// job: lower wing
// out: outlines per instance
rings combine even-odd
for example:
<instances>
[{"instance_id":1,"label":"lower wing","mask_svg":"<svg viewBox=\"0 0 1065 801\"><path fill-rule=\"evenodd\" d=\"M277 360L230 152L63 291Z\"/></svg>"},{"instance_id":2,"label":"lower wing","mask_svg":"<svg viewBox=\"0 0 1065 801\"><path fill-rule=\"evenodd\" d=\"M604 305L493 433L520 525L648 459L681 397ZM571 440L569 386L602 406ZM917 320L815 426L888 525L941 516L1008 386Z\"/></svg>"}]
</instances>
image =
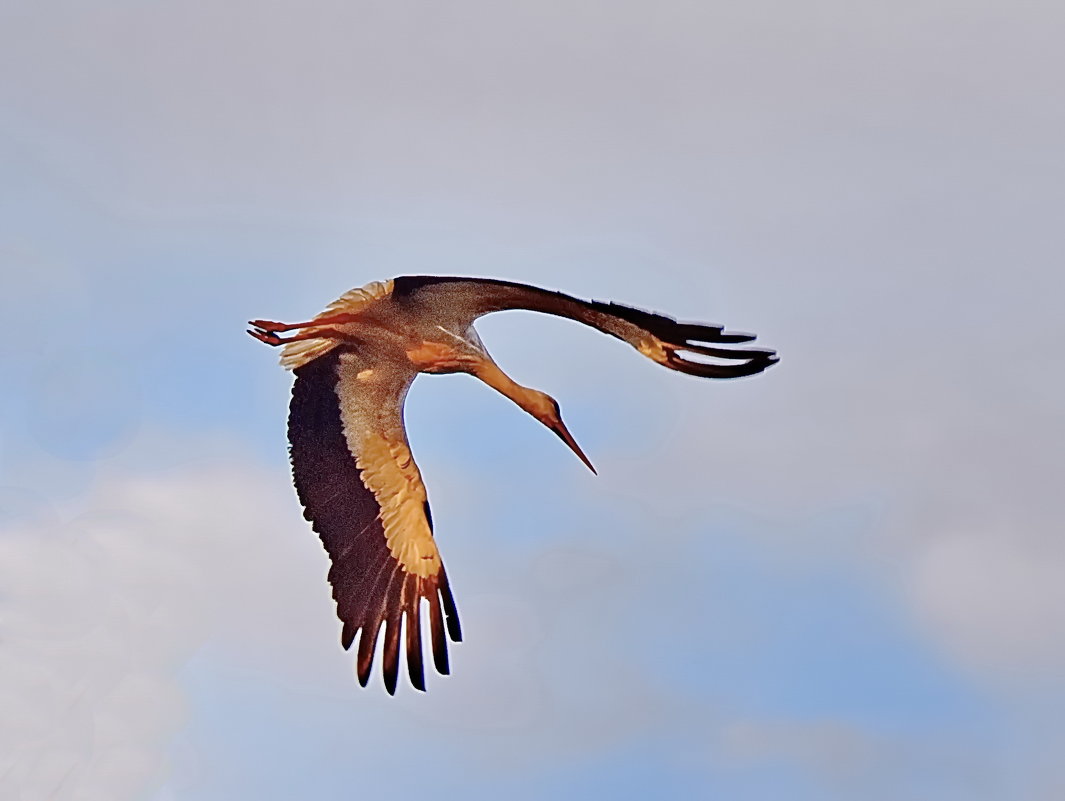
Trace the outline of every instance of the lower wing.
<instances>
[{"instance_id":1,"label":"lower wing","mask_svg":"<svg viewBox=\"0 0 1065 801\"><path fill-rule=\"evenodd\" d=\"M361 685L367 685L380 628L384 623L383 672L386 689L393 695L397 684L401 624L405 629L406 659L410 681L418 690L425 690L420 617L423 598L428 602L434 664L441 675L449 672L445 625L452 641L461 640L458 615L434 538L425 489L407 443L402 417L403 401L414 375L370 362L359 355L339 348L296 368L288 426L293 477L306 516L321 539L333 563L328 575L342 627L342 644L347 650L359 634L357 673Z\"/></svg>"}]
</instances>

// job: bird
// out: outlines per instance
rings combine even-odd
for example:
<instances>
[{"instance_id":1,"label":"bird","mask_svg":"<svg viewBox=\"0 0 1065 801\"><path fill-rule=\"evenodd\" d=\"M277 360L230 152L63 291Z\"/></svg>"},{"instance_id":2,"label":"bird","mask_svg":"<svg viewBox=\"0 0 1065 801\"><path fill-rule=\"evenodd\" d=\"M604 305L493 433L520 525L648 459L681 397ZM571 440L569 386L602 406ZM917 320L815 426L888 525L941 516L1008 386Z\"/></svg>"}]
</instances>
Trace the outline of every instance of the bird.
<instances>
[{"instance_id":1,"label":"bird","mask_svg":"<svg viewBox=\"0 0 1065 801\"><path fill-rule=\"evenodd\" d=\"M433 663L439 675L450 673L447 638L456 643L462 639L458 612L436 541L425 485L410 448L402 414L407 393L417 374L468 373L500 392L555 433L594 474L595 468L563 422L558 402L546 393L518 384L492 360L473 325L487 313L520 308L575 320L628 343L645 356L670 369L698 377L725 379L758 374L779 361L775 350L733 347L754 340L754 335L726 332L722 326L680 322L670 317L611 302L587 301L530 285L488 278L428 276L402 276L349 290L309 321L289 324L266 320L250 320L248 334L271 346L282 346L280 364L295 373L287 426L293 482L306 519L319 536L331 561L328 577L341 626L341 645L348 651L359 636L354 667L360 685L367 686L378 641L383 627L382 672L386 692L394 696L398 681L402 628L409 683L420 692L426 689L422 642L422 610L427 607Z\"/></svg>"}]
</instances>

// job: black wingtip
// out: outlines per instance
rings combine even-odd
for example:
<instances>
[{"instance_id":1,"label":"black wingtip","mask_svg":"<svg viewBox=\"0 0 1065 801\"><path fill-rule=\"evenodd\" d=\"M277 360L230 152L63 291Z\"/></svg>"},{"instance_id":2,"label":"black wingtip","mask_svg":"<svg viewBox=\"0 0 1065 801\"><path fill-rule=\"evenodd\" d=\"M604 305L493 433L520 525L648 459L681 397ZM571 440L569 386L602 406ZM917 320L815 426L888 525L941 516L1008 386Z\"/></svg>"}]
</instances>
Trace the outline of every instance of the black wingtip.
<instances>
[{"instance_id":1,"label":"black wingtip","mask_svg":"<svg viewBox=\"0 0 1065 801\"><path fill-rule=\"evenodd\" d=\"M408 676L413 687L418 690L424 692L426 688L424 672L422 646L420 612L420 601L405 613L406 649Z\"/></svg>"},{"instance_id":2,"label":"black wingtip","mask_svg":"<svg viewBox=\"0 0 1065 801\"><path fill-rule=\"evenodd\" d=\"M447 630L451 640L455 642L461 642L461 630L457 608L450 587L446 571L441 567L438 579L438 590Z\"/></svg>"},{"instance_id":3,"label":"black wingtip","mask_svg":"<svg viewBox=\"0 0 1065 801\"><path fill-rule=\"evenodd\" d=\"M677 347L676 350L725 359L736 360L750 360L774 356L776 352L770 349L757 348L733 349L689 343L683 346Z\"/></svg>"},{"instance_id":4,"label":"black wingtip","mask_svg":"<svg viewBox=\"0 0 1065 801\"><path fill-rule=\"evenodd\" d=\"M754 340L756 335L741 332L725 331L723 326L717 325L694 323L673 322L670 318L660 315L652 315L648 313L649 317L644 319L644 323L654 323L653 327L649 325L650 330L658 337L673 342L684 341L694 343L736 344Z\"/></svg>"},{"instance_id":5,"label":"black wingtip","mask_svg":"<svg viewBox=\"0 0 1065 801\"><path fill-rule=\"evenodd\" d=\"M342 631L341 643L344 650L349 650L354 640L357 630L355 626L349 623L344 623Z\"/></svg>"},{"instance_id":6,"label":"black wingtip","mask_svg":"<svg viewBox=\"0 0 1065 801\"><path fill-rule=\"evenodd\" d=\"M455 642L462 642L461 627L457 610L454 600L449 587L446 583L441 586L441 598L443 606L444 616L448 634L451 640Z\"/></svg>"},{"instance_id":7,"label":"black wingtip","mask_svg":"<svg viewBox=\"0 0 1065 801\"><path fill-rule=\"evenodd\" d=\"M728 358L737 359L746 359L742 363L736 364L711 363L687 359L680 355L685 349L669 350L663 364L672 369L694 376L719 379L730 379L754 375L762 372L778 362L779 358L773 350L758 350L736 351ZM691 353L703 353L706 349L691 349Z\"/></svg>"},{"instance_id":8,"label":"black wingtip","mask_svg":"<svg viewBox=\"0 0 1065 801\"><path fill-rule=\"evenodd\" d=\"M439 592L434 592L428 597L430 617L430 632L434 664L438 673L445 676L450 673L445 629L439 596Z\"/></svg>"},{"instance_id":9,"label":"black wingtip","mask_svg":"<svg viewBox=\"0 0 1065 801\"><path fill-rule=\"evenodd\" d=\"M756 335L741 333L721 333L716 337L714 341L725 344L738 344L752 341L756 339Z\"/></svg>"},{"instance_id":10,"label":"black wingtip","mask_svg":"<svg viewBox=\"0 0 1065 801\"><path fill-rule=\"evenodd\" d=\"M385 688L389 695L394 696L398 685L398 664L391 664L386 661L383 671L383 679Z\"/></svg>"},{"instance_id":11,"label":"black wingtip","mask_svg":"<svg viewBox=\"0 0 1065 801\"><path fill-rule=\"evenodd\" d=\"M388 617L385 626L385 640L383 652L383 662L382 669L384 682L386 689L390 695L394 695L398 682L399 665L400 621L399 617Z\"/></svg>"},{"instance_id":12,"label":"black wingtip","mask_svg":"<svg viewBox=\"0 0 1065 801\"><path fill-rule=\"evenodd\" d=\"M358 679L361 686L366 687L371 674L374 652L380 628L380 623L362 627L356 662Z\"/></svg>"}]
</instances>

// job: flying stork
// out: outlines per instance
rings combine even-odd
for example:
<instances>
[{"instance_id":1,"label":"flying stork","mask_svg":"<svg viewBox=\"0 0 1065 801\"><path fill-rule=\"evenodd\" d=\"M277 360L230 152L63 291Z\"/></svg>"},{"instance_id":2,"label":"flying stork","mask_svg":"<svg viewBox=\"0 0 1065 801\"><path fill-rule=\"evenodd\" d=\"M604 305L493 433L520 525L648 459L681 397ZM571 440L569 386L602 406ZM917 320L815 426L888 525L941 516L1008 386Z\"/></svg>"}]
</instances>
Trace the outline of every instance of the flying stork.
<instances>
[{"instance_id":1,"label":"flying stork","mask_svg":"<svg viewBox=\"0 0 1065 801\"><path fill-rule=\"evenodd\" d=\"M254 320L248 333L270 346L283 346L280 363L296 374L287 423L293 479L305 516L319 535L332 561L328 575L342 628L341 643L348 650L360 631L356 669L359 683L366 687L381 626L384 622L383 681L389 694L396 693L402 621L405 617L405 652L410 684L425 691L420 618L423 598L428 604L433 660L439 674L449 674L446 633L456 643L462 639L458 614L433 531L426 490L410 450L404 426L402 405L417 373L469 373L506 396L554 432L594 472L592 465L562 421L558 403L549 395L514 382L489 356L472 323L489 312L513 309L532 310L572 319L625 341L646 356L670 369L706 378L734 378L759 373L778 361L773 350L721 347L751 341L754 336L725 332L721 326L677 322L669 317L618 304L584 300L527 285L498 280L460 277L403 276L348 291L310 321L291 324Z\"/></svg>"}]
</instances>

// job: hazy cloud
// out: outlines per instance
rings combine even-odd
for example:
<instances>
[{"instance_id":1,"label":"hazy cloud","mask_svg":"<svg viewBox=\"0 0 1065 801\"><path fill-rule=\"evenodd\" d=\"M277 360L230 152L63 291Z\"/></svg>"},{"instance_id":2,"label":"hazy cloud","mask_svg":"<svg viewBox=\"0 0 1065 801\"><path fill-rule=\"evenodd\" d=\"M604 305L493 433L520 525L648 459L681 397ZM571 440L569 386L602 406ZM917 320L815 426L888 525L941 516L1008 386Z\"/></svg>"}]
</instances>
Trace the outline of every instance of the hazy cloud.
<instances>
[{"instance_id":1,"label":"hazy cloud","mask_svg":"<svg viewBox=\"0 0 1065 801\"><path fill-rule=\"evenodd\" d=\"M11 525L0 539L0 583L3 587L0 684L5 712L2 741L4 783L12 798L107 799L134 797L162 780L168 743L185 720L178 670L213 633L243 625L252 610L281 611L281 622L299 600L283 597L290 576L273 576L272 562L279 559L278 521L286 518L286 508L259 497L265 482L252 472L212 466L195 473L149 477L110 477L93 491L74 518L68 505L59 519Z\"/></svg>"}]
</instances>

